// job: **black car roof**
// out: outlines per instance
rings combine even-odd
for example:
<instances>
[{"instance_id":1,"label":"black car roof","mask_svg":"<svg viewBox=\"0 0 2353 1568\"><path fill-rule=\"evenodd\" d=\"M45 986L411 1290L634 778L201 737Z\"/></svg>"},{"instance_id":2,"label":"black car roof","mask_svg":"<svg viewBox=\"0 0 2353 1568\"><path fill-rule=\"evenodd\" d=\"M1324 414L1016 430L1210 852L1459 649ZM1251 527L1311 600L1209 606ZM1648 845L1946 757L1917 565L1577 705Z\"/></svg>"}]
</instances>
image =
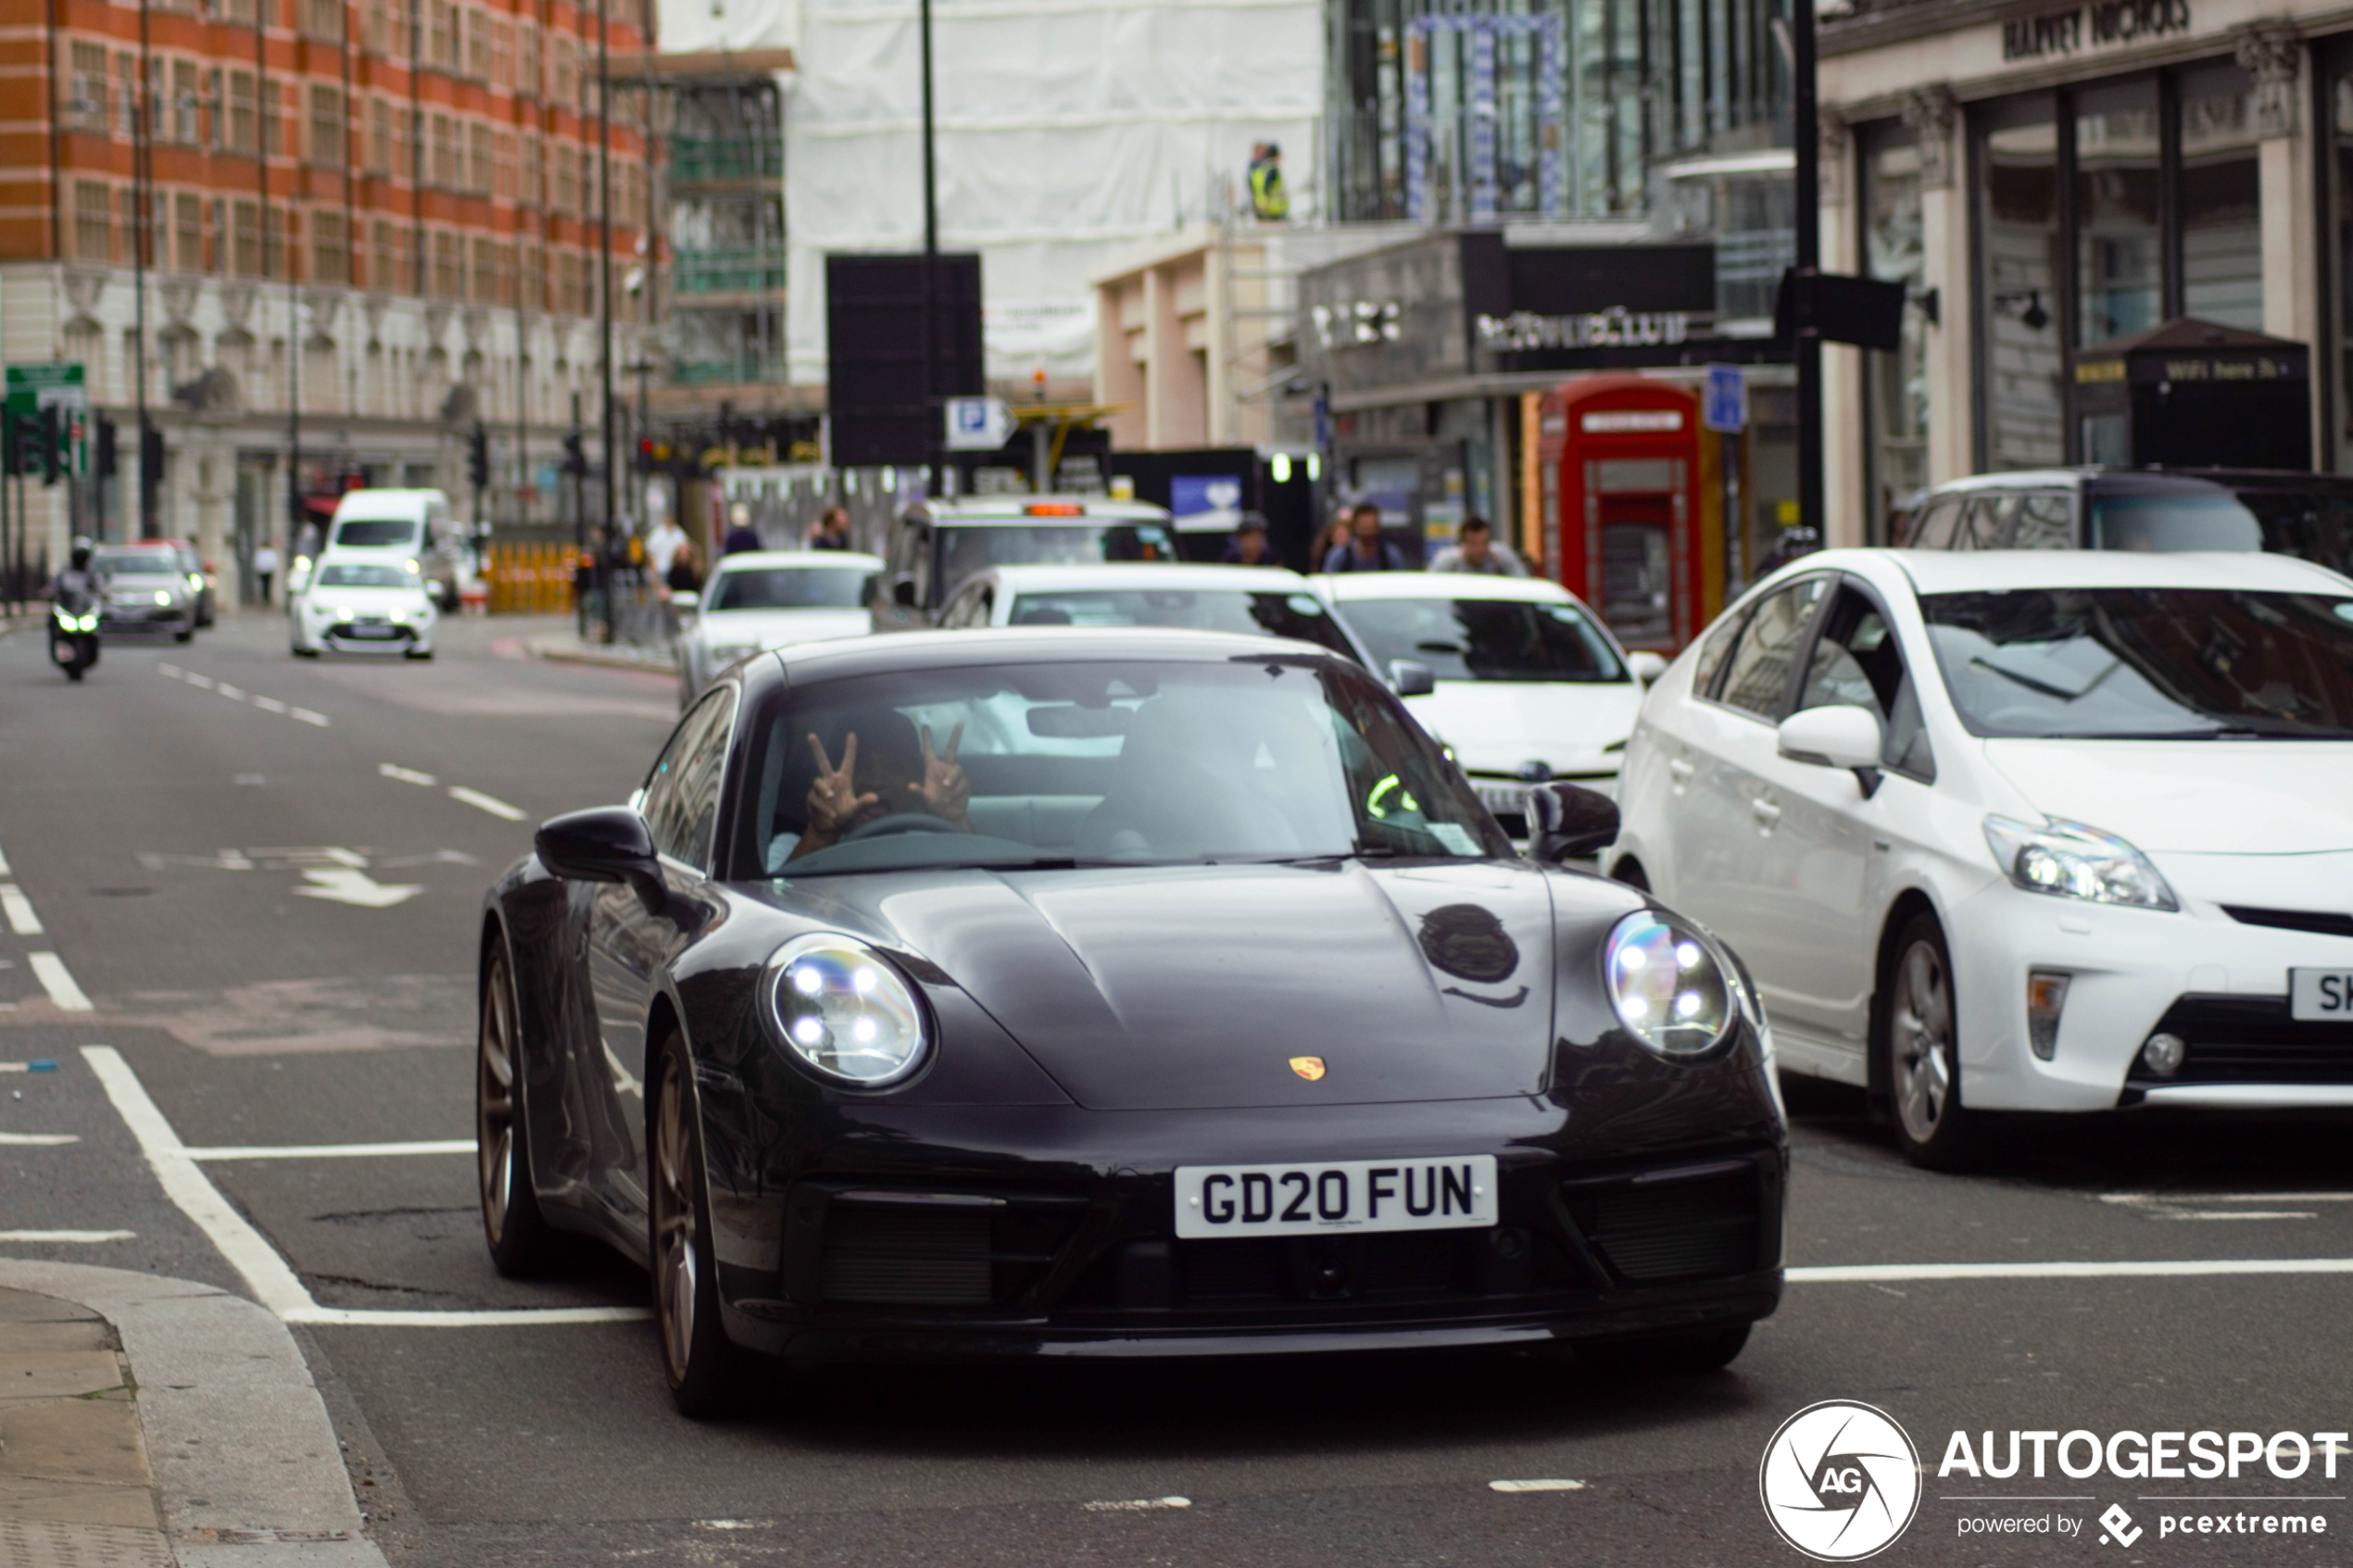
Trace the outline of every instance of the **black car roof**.
<instances>
[{"instance_id":1,"label":"black car roof","mask_svg":"<svg viewBox=\"0 0 2353 1568\"><path fill-rule=\"evenodd\" d=\"M1126 628L1076 628L1059 626L904 633L811 643L784 648L757 665L799 681L946 668L966 668L1005 663L1144 661L1216 662L1273 657L1318 659L1355 667L1323 646L1302 641L1231 633Z\"/></svg>"}]
</instances>

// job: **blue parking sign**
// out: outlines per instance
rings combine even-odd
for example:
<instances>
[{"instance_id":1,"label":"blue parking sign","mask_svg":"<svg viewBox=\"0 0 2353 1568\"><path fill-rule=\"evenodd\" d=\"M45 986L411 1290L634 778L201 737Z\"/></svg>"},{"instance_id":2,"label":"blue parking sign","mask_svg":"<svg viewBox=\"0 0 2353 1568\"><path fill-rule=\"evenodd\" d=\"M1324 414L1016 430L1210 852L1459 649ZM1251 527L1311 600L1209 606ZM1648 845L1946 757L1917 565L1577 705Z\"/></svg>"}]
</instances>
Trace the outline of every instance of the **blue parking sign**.
<instances>
[{"instance_id":1,"label":"blue parking sign","mask_svg":"<svg viewBox=\"0 0 2353 1568\"><path fill-rule=\"evenodd\" d=\"M1709 365L1706 370L1702 423L1708 429L1728 433L1737 433L1744 429L1748 420L1748 401L1744 370L1737 365Z\"/></svg>"}]
</instances>

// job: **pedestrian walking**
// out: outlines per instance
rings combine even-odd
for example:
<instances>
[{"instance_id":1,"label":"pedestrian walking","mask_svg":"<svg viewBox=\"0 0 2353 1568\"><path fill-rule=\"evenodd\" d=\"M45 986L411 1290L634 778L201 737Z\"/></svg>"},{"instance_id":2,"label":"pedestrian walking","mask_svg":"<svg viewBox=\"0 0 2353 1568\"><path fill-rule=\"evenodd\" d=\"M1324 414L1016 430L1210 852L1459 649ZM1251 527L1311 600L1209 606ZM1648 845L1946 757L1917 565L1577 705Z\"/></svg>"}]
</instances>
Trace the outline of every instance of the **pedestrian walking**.
<instances>
[{"instance_id":1,"label":"pedestrian walking","mask_svg":"<svg viewBox=\"0 0 2353 1568\"><path fill-rule=\"evenodd\" d=\"M1403 571L1408 567L1401 547L1382 536L1379 508L1369 502L1359 502L1351 515L1348 543L1334 547L1323 561L1322 570L1327 573Z\"/></svg>"},{"instance_id":2,"label":"pedestrian walking","mask_svg":"<svg viewBox=\"0 0 2353 1568\"><path fill-rule=\"evenodd\" d=\"M1491 523L1475 514L1466 519L1458 531L1457 543L1440 551L1428 567L1432 572L1457 572L1523 578L1529 575L1526 566L1510 547L1495 540Z\"/></svg>"},{"instance_id":3,"label":"pedestrian walking","mask_svg":"<svg viewBox=\"0 0 2353 1568\"><path fill-rule=\"evenodd\" d=\"M1268 540L1268 525L1264 516L1254 511L1246 511L1241 514L1235 534L1220 558L1226 563L1251 566L1276 566L1280 564L1273 556Z\"/></svg>"},{"instance_id":4,"label":"pedestrian walking","mask_svg":"<svg viewBox=\"0 0 2353 1568\"><path fill-rule=\"evenodd\" d=\"M812 550L848 551L852 548L849 516L846 508L835 504L822 513L805 542L805 547Z\"/></svg>"},{"instance_id":5,"label":"pedestrian walking","mask_svg":"<svg viewBox=\"0 0 2353 1568\"><path fill-rule=\"evenodd\" d=\"M266 606L272 603L273 583L280 568L280 558L273 545L265 542L255 550L252 558L252 568L258 589L260 602Z\"/></svg>"},{"instance_id":6,"label":"pedestrian walking","mask_svg":"<svg viewBox=\"0 0 2353 1568\"><path fill-rule=\"evenodd\" d=\"M731 525L723 541L721 552L723 556L763 549L763 542L751 525L751 511L748 503L738 502L733 505L730 514Z\"/></svg>"}]
</instances>

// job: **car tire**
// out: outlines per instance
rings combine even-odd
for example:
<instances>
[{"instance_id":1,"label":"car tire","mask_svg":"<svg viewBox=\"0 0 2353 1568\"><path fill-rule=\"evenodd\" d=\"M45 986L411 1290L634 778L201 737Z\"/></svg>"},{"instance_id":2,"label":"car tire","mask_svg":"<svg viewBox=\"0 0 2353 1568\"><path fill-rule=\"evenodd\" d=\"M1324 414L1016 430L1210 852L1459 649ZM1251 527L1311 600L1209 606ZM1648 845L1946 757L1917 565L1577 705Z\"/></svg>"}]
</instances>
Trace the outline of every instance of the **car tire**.
<instances>
[{"instance_id":1,"label":"car tire","mask_svg":"<svg viewBox=\"0 0 2353 1568\"><path fill-rule=\"evenodd\" d=\"M651 1262L656 1326L667 1382L675 1408L688 1419L704 1420L732 1414L744 1382L746 1355L730 1341L721 1320L698 1110L692 1093L693 1073L683 1038L674 1029L662 1042L653 1072L654 1090L648 1140L649 1202L648 1258Z\"/></svg>"},{"instance_id":2,"label":"car tire","mask_svg":"<svg viewBox=\"0 0 2353 1568\"><path fill-rule=\"evenodd\" d=\"M290 649L296 658L310 659L320 658L319 649L296 646Z\"/></svg>"},{"instance_id":3,"label":"car tire","mask_svg":"<svg viewBox=\"0 0 2353 1568\"><path fill-rule=\"evenodd\" d=\"M405 650L404 656L407 659L421 661L431 660L434 657L433 650L429 649L419 650L413 649Z\"/></svg>"},{"instance_id":4,"label":"car tire","mask_svg":"<svg viewBox=\"0 0 2353 1568\"><path fill-rule=\"evenodd\" d=\"M1640 862L1631 856L1619 858L1609 872L1610 879L1646 893L1651 891L1649 880Z\"/></svg>"},{"instance_id":5,"label":"car tire","mask_svg":"<svg viewBox=\"0 0 2353 1568\"><path fill-rule=\"evenodd\" d=\"M1965 1164L1975 1121L1963 1107L1950 948L1935 917L1921 912L1906 922L1890 950L1889 964L1882 977L1874 1043L1898 1147L1910 1162L1929 1169L1954 1170Z\"/></svg>"},{"instance_id":6,"label":"car tire","mask_svg":"<svg viewBox=\"0 0 2353 1568\"><path fill-rule=\"evenodd\" d=\"M173 633L174 641L180 644L186 644L192 641L195 633L195 627L192 625L177 631Z\"/></svg>"},{"instance_id":7,"label":"car tire","mask_svg":"<svg viewBox=\"0 0 2353 1568\"><path fill-rule=\"evenodd\" d=\"M1587 1355L1599 1364L1639 1376L1681 1376L1704 1374L1723 1370L1741 1354L1751 1333L1751 1324L1742 1323L1731 1326L1683 1331L1608 1341L1589 1350Z\"/></svg>"},{"instance_id":8,"label":"car tire","mask_svg":"<svg viewBox=\"0 0 2353 1568\"><path fill-rule=\"evenodd\" d=\"M538 1203L532 1177L522 1097L519 1022L514 989L504 951L492 956L478 1025L476 1101L478 1176L485 1239L495 1268L505 1278L531 1278L546 1261L554 1236Z\"/></svg>"}]
</instances>

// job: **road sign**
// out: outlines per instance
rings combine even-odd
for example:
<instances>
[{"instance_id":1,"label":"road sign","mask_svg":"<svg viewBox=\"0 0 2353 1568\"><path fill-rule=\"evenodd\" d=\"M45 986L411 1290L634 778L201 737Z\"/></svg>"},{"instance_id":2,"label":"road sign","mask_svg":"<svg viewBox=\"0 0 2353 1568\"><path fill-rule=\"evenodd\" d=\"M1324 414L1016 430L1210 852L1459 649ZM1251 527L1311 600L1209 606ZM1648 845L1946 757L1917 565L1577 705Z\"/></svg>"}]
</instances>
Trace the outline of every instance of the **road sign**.
<instances>
[{"instance_id":1,"label":"road sign","mask_svg":"<svg viewBox=\"0 0 2353 1568\"><path fill-rule=\"evenodd\" d=\"M1744 429L1748 421L1748 395L1744 370L1737 365L1709 365L1706 370L1702 423L1708 429L1728 433L1735 433Z\"/></svg>"},{"instance_id":2,"label":"road sign","mask_svg":"<svg viewBox=\"0 0 2353 1568\"><path fill-rule=\"evenodd\" d=\"M78 362L36 362L6 366L6 408L20 421L36 421L42 409L57 408L63 437L61 458L65 470L77 476L89 473L89 411L83 365Z\"/></svg>"},{"instance_id":3,"label":"road sign","mask_svg":"<svg viewBox=\"0 0 2353 1568\"><path fill-rule=\"evenodd\" d=\"M1015 426L1012 412L1002 399L992 397L958 397L945 400L946 445L950 450L993 450L1003 446Z\"/></svg>"}]
</instances>

